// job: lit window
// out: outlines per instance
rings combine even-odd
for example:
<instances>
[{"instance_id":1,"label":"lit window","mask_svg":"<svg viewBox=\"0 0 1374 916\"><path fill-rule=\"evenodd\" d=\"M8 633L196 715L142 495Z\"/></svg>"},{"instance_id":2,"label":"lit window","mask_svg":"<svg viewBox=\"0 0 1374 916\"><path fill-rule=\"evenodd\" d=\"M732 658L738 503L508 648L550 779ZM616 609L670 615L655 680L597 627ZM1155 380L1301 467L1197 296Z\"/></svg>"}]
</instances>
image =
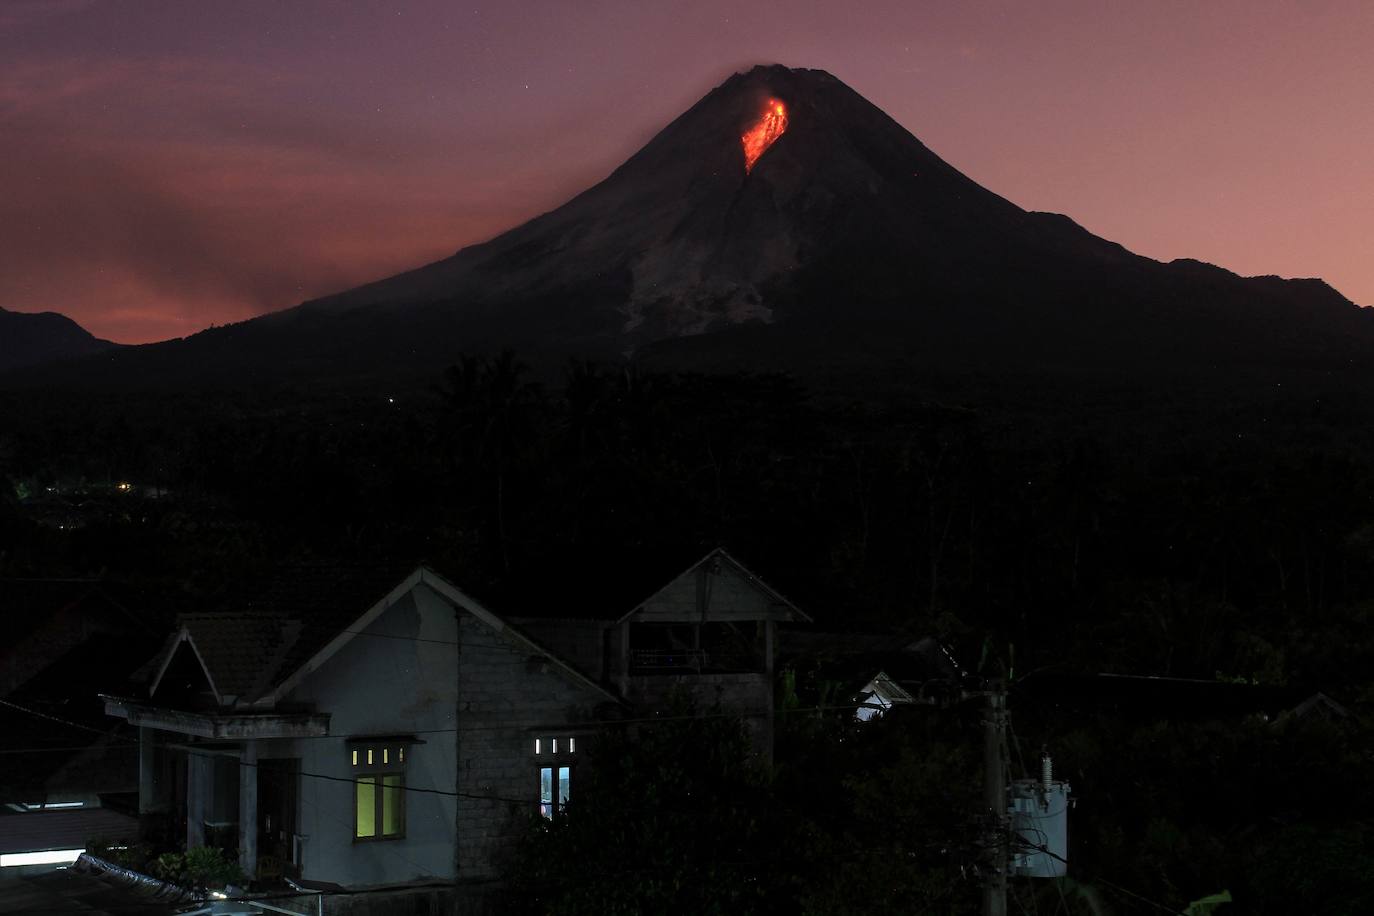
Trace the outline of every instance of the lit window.
<instances>
[{"instance_id":1,"label":"lit window","mask_svg":"<svg viewBox=\"0 0 1374 916\"><path fill-rule=\"evenodd\" d=\"M552 820L558 813L565 811L570 795L570 767L544 767L540 769L540 814Z\"/></svg>"},{"instance_id":2,"label":"lit window","mask_svg":"<svg viewBox=\"0 0 1374 916\"><path fill-rule=\"evenodd\" d=\"M541 815L550 819L564 810L569 797L571 778L571 768L568 764L560 766L551 760L551 766L539 765L539 806ZM534 751L537 756L566 756L576 752L576 739L572 737L561 738L553 736L534 738Z\"/></svg>"},{"instance_id":3,"label":"lit window","mask_svg":"<svg viewBox=\"0 0 1374 916\"><path fill-rule=\"evenodd\" d=\"M352 751L351 756L356 767L361 755L374 772L355 777L355 841L400 838L404 836L405 813L404 746L395 746L396 754L390 753L394 746L374 746Z\"/></svg>"}]
</instances>

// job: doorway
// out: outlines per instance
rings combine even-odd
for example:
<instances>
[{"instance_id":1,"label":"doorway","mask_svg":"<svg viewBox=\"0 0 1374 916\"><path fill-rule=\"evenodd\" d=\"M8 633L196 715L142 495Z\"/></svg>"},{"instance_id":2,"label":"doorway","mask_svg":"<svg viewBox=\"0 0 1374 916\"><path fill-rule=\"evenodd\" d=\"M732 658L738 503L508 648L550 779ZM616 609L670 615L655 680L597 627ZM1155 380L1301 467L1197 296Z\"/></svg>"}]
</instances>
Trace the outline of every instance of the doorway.
<instances>
[{"instance_id":1,"label":"doorway","mask_svg":"<svg viewBox=\"0 0 1374 916\"><path fill-rule=\"evenodd\" d=\"M296 855L296 836L298 829L300 758L271 758L259 760L258 768L258 876L261 881L300 876L300 870Z\"/></svg>"}]
</instances>

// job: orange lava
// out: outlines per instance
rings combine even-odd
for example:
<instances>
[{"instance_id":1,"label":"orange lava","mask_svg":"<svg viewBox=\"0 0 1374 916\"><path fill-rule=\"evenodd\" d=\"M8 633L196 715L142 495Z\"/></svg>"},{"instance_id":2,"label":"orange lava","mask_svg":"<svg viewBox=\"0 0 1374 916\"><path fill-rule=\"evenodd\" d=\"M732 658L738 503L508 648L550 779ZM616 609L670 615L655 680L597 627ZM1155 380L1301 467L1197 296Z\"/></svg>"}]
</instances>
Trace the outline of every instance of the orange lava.
<instances>
[{"instance_id":1,"label":"orange lava","mask_svg":"<svg viewBox=\"0 0 1374 916\"><path fill-rule=\"evenodd\" d=\"M785 132L788 122L785 106L776 99L770 99L765 110L754 126L742 136L746 173L750 171L759 157Z\"/></svg>"}]
</instances>

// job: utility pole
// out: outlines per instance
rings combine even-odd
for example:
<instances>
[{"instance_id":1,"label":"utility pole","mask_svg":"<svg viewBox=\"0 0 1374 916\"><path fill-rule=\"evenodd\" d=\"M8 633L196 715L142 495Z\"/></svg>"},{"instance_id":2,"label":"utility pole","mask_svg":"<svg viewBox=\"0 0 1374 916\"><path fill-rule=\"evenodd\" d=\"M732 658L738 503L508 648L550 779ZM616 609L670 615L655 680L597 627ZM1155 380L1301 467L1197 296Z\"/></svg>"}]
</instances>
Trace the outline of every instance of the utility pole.
<instances>
[{"instance_id":1,"label":"utility pole","mask_svg":"<svg viewBox=\"0 0 1374 916\"><path fill-rule=\"evenodd\" d=\"M984 841L987 850L983 896L983 916L1006 916L1008 853L1008 815L1007 786L1003 755L1007 722L1006 693L1003 683L998 679L987 683L987 705L984 721L984 800L988 822L988 831Z\"/></svg>"}]
</instances>

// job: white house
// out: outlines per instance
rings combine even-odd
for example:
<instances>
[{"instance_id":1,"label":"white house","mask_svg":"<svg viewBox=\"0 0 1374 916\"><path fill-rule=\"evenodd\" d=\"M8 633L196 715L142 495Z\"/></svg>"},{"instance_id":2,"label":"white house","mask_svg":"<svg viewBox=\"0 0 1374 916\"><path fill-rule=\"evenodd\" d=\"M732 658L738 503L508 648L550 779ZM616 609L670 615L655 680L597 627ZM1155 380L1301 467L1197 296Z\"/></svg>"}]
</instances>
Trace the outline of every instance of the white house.
<instances>
[{"instance_id":1,"label":"white house","mask_svg":"<svg viewBox=\"0 0 1374 916\"><path fill-rule=\"evenodd\" d=\"M155 667L146 698L105 696L106 711L141 728L141 812L170 819L187 846L212 845L236 851L246 873L265 879L280 876L358 887L425 881L484 881L497 876L503 856L537 816L551 815L576 794L577 772L600 725L652 709L676 689L748 716L761 739L771 734L774 627L807 618L722 550L713 551L620 617L570 619L529 612L515 622L497 615L428 567L409 571L320 568L291 571L264 586L263 595L236 611L185 614Z\"/></svg>"}]
</instances>

